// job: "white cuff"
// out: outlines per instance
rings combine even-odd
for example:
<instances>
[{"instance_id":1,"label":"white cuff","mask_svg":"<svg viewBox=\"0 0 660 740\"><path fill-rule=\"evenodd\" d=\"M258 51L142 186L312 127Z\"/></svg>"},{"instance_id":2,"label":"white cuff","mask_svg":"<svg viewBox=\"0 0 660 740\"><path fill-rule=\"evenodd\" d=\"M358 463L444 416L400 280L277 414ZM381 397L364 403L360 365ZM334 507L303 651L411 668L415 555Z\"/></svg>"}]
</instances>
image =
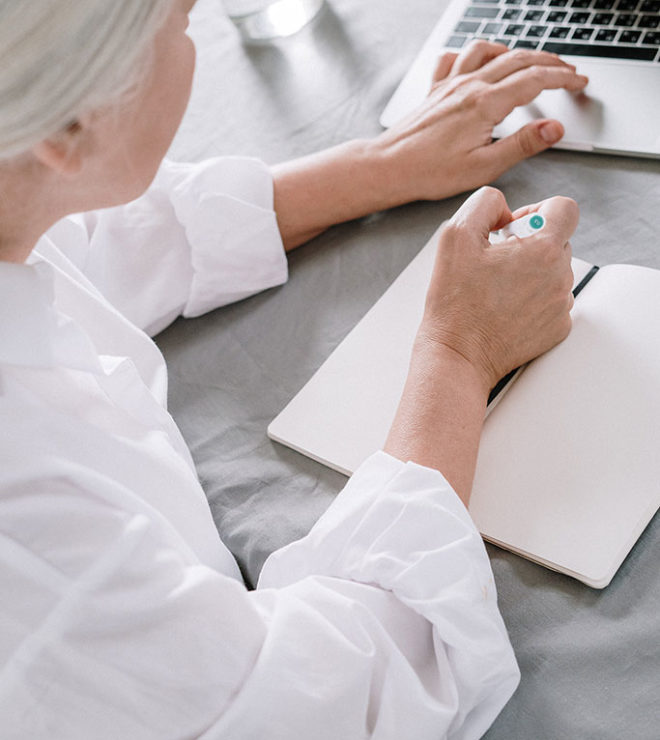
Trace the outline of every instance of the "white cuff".
<instances>
[{"instance_id":1,"label":"white cuff","mask_svg":"<svg viewBox=\"0 0 660 740\"><path fill-rule=\"evenodd\" d=\"M236 301L285 282L288 276L288 266L273 207L273 183L269 168L260 160L236 157L222 157L208 160L193 168L168 162L168 176L175 178L172 194L172 201L177 218L183 226L190 246L193 275L189 298L182 312L185 317L198 316L214 308Z\"/></svg>"}]
</instances>

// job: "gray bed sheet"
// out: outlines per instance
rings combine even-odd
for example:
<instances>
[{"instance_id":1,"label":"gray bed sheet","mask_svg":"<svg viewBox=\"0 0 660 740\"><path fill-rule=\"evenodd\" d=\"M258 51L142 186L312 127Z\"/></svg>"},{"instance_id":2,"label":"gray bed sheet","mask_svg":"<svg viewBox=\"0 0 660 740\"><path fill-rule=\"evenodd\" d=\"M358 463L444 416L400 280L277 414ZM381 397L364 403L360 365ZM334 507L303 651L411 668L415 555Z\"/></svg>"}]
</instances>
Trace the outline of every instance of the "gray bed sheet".
<instances>
[{"instance_id":1,"label":"gray bed sheet","mask_svg":"<svg viewBox=\"0 0 660 740\"><path fill-rule=\"evenodd\" d=\"M178 320L157 338L170 369L170 407L190 446L220 534L236 556L248 584L255 585L263 561L274 550L306 534L345 483L345 477L267 439L266 428L434 232L438 224L453 213L466 196L435 203L417 203L335 227L291 255L289 284L193 320ZM219 154L248 154L275 163L353 138L377 134L379 113L445 4L434 0L332 0L312 25L291 38L249 48L242 45L217 0L199 0L192 16L191 32L198 46L198 69L189 111L170 155L176 159L192 161ZM657 740L660 736L660 516L655 516L608 589L600 592L489 545L499 601L522 671L522 685L487 734L488 740L542 739ZM581 221L572 243L575 255L598 264L625 262L660 268L660 162L552 150L519 165L497 181L513 208L557 193L574 197L581 206Z\"/></svg>"}]
</instances>

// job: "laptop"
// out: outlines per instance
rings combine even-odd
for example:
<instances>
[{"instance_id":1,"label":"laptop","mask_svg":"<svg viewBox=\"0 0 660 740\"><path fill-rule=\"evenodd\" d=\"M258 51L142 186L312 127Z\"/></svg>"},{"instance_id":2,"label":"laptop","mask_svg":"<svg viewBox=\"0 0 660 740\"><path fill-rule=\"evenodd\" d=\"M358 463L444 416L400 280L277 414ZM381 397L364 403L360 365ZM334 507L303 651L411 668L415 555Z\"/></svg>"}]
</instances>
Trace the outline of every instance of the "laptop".
<instances>
[{"instance_id":1,"label":"laptop","mask_svg":"<svg viewBox=\"0 0 660 740\"><path fill-rule=\"evenodd\" d=\"M379 119L384 127L390 127L417 106L427 95L438 55L447 50L459 52L474 38L505 43L510 49L523 48L542 50L558 54L591 79L582 93L553 90L544 91L529 105L517 108L495 130L495 137L501 138L511 134L525 124L536 118L557 118L565 126L565 135L556 148L660 158L660 0L452 0L449 4Z\"/></svg>"}]
</instances>

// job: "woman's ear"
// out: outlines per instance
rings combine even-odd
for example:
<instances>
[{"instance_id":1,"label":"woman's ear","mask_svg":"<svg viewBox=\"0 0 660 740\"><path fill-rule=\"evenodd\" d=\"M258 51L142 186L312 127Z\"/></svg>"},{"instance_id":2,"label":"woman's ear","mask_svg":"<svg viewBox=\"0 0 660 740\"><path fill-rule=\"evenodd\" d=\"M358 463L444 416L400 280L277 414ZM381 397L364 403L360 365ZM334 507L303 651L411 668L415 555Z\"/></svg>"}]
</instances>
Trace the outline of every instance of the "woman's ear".
<instances>
[{"instance_id":1,"label":"woman's ear","mask_svg":"<svg viewBox=\"0 0 660 740\"><path fill-rule=\"evenodd\" d=\"M74 176L80 172L83 166L84 156L84 148L83 143L86 133L86 126L78 120L75 120L59 133L33 146L32 153L37 160L47 167L64 176Z\"/></svg>"}]
</instances>

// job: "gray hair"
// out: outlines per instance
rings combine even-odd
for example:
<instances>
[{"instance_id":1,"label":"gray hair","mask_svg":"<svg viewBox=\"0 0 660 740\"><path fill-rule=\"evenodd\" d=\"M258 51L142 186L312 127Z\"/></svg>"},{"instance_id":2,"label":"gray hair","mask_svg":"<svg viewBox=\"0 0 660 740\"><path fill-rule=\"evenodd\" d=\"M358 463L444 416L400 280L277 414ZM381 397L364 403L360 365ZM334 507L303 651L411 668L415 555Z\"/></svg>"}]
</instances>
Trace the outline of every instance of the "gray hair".
<instances>
[{"instance_id":1,"label":"gray hair","mask_svg":"<svg viewBox=\"0 0 660 740\"><path fill-rule=\"evenodd\" d=\"M0 0L0 161L21 154L40 141L62 130L82 114L108 104L134 88L144 74L150 43L172 7L173 0Z\"/></svg>"}]
</instances>

